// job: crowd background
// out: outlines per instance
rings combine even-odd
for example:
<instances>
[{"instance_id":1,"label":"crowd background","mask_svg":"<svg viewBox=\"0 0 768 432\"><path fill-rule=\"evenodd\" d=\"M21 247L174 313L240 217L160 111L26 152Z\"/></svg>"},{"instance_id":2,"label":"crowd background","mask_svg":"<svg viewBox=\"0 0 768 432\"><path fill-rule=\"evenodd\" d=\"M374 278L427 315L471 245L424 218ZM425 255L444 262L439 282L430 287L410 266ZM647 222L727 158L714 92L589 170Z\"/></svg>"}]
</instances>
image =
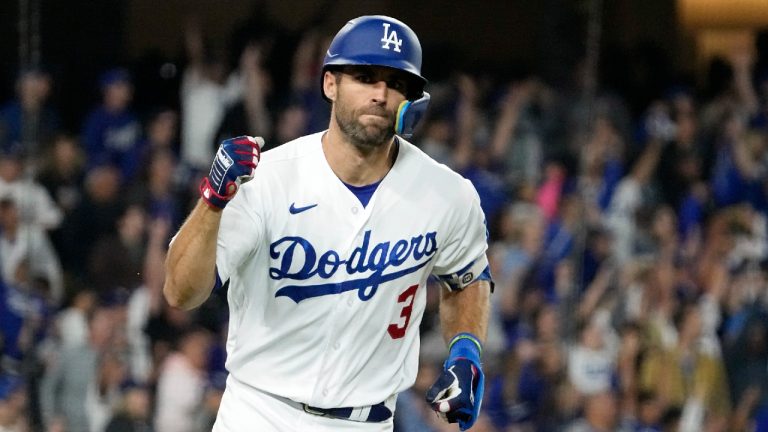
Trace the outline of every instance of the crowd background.
<instances>
[{"instance_id":1,"label":"crowd background","mask_svg":"<svg viewBox=\"0 0 768 432\"><path fill-rule=\"evenodd\" d=\"M563 66L565 79L552 82L536 70L519 67L492 73L471 65L443 71L427 85L433 104L412 141L428 154L470 179L477 189L489 224L491 265L495 283L489 334L483 355L487 378L482 416L473 430L500 432L551 431L768 431L768 64L768 33L759 33L754 47L736 49L708 63L703 81L665 74L666 82L644 86L638 69L622 71L634 80L633 92L588 72L588 57ZM328 126L329 108L319 94L319 68L331 36L320 27L304 28L287 51L278 29L245 21L224 47L209 43L202 21L191 17L179 37L184 59L161 66L158 74L179 74L177 85L143 90L139 65L115 65L94 72L97 101L83 88L79 104L94 103L83 115L60 109L73 101L56 100L57 89L70 85L44 64L20 68L13 78L13 92L0 109L0 432L67 432L193 432L210 430L225 382L226 293L218 290L200 309L190 312L170 308L161 296L167 243L197 199L197 188L221 139L244 134L265 136L268 148ZM398 432L457 430L440 422L422 399L446 355L437 317L439 290L431 283L422 328L422 364L415 387L399 396L395 424ZM651 56L638 65L652 81L654 64ZM279 68L274 58L291 57Z\"/></svg>"}]
</instances>

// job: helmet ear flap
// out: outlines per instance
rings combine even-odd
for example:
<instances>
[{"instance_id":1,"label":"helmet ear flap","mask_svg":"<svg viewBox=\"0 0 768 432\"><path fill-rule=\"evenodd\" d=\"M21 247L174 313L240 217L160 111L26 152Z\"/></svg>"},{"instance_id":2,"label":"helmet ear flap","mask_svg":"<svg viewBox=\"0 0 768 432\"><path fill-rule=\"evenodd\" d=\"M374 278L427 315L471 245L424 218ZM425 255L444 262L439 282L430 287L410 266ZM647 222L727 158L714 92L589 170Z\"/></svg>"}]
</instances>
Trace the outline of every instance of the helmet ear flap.
<instances>
[{"instance_id":1,"label":"helmet ear flap","mask_svg":"<svg viewBox=\"0 0 768 432\"><path fill-rule=\"evenodd\" d=\"M407 139L412 137L414 131L416 126L425 113L428 107L431 98L429 93L423 92L422 96L418 99L412 101L406 100L401 103L396 116L395 133Z\"/></svg>"}]
</instances>

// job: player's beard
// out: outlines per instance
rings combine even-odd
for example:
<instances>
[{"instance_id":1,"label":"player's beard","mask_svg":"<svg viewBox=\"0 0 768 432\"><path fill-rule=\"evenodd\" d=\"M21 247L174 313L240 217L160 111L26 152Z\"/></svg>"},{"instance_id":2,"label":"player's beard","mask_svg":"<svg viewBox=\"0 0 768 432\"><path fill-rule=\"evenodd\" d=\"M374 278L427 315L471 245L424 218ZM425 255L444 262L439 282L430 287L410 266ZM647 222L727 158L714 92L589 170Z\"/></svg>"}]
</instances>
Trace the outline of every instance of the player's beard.
<instances>
[{"instance_id":1,"label":"player's beard","mask_svg":"<svg viewBox=\"0 0 768 432\"><path fill-rule=\"evenodd\" d=\"M390 140L394 135L395 118L394 113L389 112L383 106L375 106L364 108L357 110L348 109L342 104L336 104L334 111L334 117L337 124L342 132L356 147L369 149L379 147ZM381 116L386 118L386 122L379 124L375 124L363 125L358 118L365 114Z\"/></svg>"}]
</instances>

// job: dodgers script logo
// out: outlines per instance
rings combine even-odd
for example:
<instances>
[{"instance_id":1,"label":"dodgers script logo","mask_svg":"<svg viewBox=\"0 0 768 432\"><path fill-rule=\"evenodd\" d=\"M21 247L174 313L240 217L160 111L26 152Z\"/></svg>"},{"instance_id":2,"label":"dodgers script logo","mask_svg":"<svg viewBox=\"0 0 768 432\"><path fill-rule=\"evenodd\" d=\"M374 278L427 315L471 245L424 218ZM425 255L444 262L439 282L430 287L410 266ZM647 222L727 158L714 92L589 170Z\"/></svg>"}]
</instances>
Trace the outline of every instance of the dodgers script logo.
<instances>
[{"instance_id":1,"label":"dodgers script logo","mask_svg":"<svg viewBox=\"0 0 768 432\"><path fill-rule=\"evenodd\" d=\"M384 34L381 40L383 43L382 48L390 49L390 43L394 44L394 52L401 52L400 47L402 44L402 39L398 39L397 34L395 30L388 32L391 23L382 23L384 30Z\"/></svg>"},{"instance_id":2,"label":"dodgers script logo","mask_svg":"<svg viewBox=\"0 0 768 432\"><path fill-rule=\"evenodd\" d=\"M374 296L380 284L401 278L420 269L432 260L438 250L436 231L393 242L387 241L370 246L371 230L365 232L362 244L354 248L348 258L342 259L337 251L331 250L319 254L308 240L298 236L284 237L270 244L270 257L276 265L269 269L270 277L274 280L288 279L297 281L306 280L316 276L326 280L331 278L339 271L344 272L343 280L313 285L290 285L280 288L276 293L276 297L285 296L298 303L304 299L357 290L359 299L366 301ZM403 268L407 261L410 266Z\"/></svg>"}]
</instances>

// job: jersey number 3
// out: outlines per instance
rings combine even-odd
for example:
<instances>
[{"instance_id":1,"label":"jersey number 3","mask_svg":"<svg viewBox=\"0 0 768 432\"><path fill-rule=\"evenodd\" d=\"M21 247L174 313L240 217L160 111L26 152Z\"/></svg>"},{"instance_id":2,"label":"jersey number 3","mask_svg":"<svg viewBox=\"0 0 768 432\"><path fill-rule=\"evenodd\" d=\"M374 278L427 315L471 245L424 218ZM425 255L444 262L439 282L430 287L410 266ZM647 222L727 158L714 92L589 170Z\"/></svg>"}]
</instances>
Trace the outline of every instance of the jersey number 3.
<instances>
[{"instance_id":1,"label":"jersey number 3","mask_svg":"<svg viewBox=\"0 0 768 432\"><path fill-rule=\"evenodd\" d=\"M387 329L390 336L394 339L398 339L404 337L410 320L413 304L418 286L418 284L409 287L398 296L398 303L403 303L405 304L402 309L400 315L403 319L401 323L403 325L394 324L390 324Z\"/></svg>"}]
</instances>

